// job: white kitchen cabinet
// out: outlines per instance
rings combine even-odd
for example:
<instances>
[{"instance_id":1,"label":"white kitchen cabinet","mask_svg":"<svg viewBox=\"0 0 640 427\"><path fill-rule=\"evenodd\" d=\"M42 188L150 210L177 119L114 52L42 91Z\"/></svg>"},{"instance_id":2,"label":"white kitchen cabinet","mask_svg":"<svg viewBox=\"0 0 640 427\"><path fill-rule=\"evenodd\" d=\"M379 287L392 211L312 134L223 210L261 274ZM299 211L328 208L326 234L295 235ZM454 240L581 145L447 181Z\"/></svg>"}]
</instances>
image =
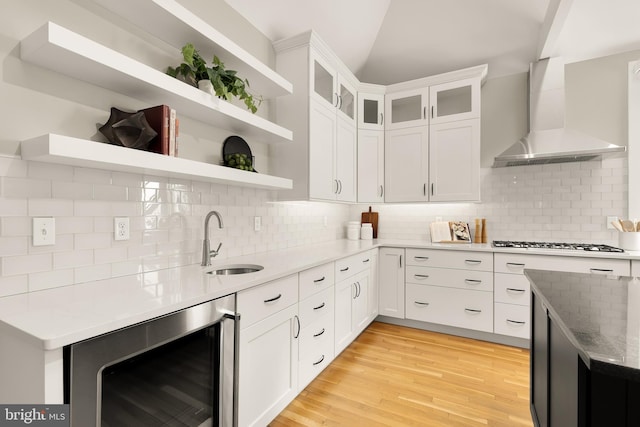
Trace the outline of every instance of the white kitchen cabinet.
<instances>
[{"instance_id":1,"label":"white kitchen cabinet","mask_svg":"<svg viewBox=\"0 0 640 427\"><path fill-rule=\"evenodd\" d=\"M458 289L454 288L407 283L406 288L406 318L421 321L487 332L493 332L493 296L491 292Z\"/></svg>"},{"instance_id":2,"label":"white kitchen cabinet","mask_svg":"<svg viewBox=\"0 0 640 427\"><path fill-rule=\"evenodd\" d=\"M405 250L401 248L380 248L378 260L378 285L379 293L378 312L380 315L403 319L405 316L405 275L404 258Z\"/></svg>"},{"instance_id":3,"label":"white kitchen cabinet","mask_svg":"<svg viewBox=\"0 0 640 427\"><path fill-rule=\"evenodd\" d=\"M299 352L299 372L298 391L302 391L321 371L329 365L334 358L334 286L332 285L319 292L299 302L300 329Z\"/></svg>"},{"instance_id":4,"label":"white kitchen cabinet","mask_svg":"<svg viewBox=\"0 0 640 427\"><path fill-rule=\"evenodd\" d=\"M494 253L494 279L495 283L494 300L494 333L528 339L530 338L530 285L528 280L524 275L524 269L540 269L552 271L561 271L621 276L629 276L631 263L627 260L585 257L512 253Z\"/></svg>"},{"instance_id":5,"label":"white kitchen cabinet","mask_svg":"<svg viewBox=\"0 0 640 427\"><path fill-rule=\"evenodd\" d=\"M237 310L241 315L241 322L239 360L239 426L266 426L298 394L298 347L298 340L300 333L300 322L298 314L298 275L293 275L237 293Z\"/></svg>"},{"instance_id":6,"label":"white kitchen cabinet","mask_svg":"<svg viewBox=\"0 0 640 427\"><path fill-rule=\"evenodd\" d=\"M429 134L428 127L423 126L403 129L399 129L385 132L385 164L384 168L385 186L385 202L423 202L428 201L428 193L427 189L429 177L428 173L429 161Z\"/></svg>"},{"instance_id":7,"label":"white kitchen cabinet","mask_svg":"<svg viewBox=\"0 0 640 427\"><path fill-rule=\"evenodd\" d=\"M376 130L358 129L357 170L357 200L361 203L384 203L384 164L385 160L384 139L384 131L380 130Z\"/></svg>"},{"instance_id":8,"label":"white kitchen cabinet","mask_svg":"<svg viewBox=\"0 0 640 427\"><path fill-rule=\"evenodd\" d=\"M630 272L632 277L640 277L640 260L632 260L631 263L631 272Z\"/></svg>"},{"instance_id":9,"label":"white kitchen cabinet","mask_svg":"<svg viewBox=\"0 0 640 427\"><path fill-rule=\"evenodd\" d=\"M300 332L298 320L298 305L294 304L242 330L240 334L239 417L239 426L265 426L294 399L298 392L298 337Z\"/></svg>"},{"instance_id":10,"label":"white kitchen cabinet","mask_svg":"<svg viewBox=\"0 0 640 427\"><path fill-rule=\"evenodd\" d=\"M335 351L336 355L343 351L368 325L368 290L370 273L368 269L335 284Z\"/></svg>"},{"instance_id":11,"label":"white kitchen cabinet","mask_svg":"<svg viewBox=\"0 0 640 427\"><path fill-rule=\"evenodd\" d=\"M439 202L462 201L480 201L480 119L478 118L430 125L429 136L429 163L430 201Z\"/></svg>"},{"instance_id":12,"label":"white kitchen cabinet","mask_svg":"<svg viewBox=\"0 0 640 427\"><path fill-rule=\"evenodd\" d=\"M410 319L487 332L493 332L493 300L493 289L492 254L472 251L455 251L424 249L407 249L406 272L406 318Z\"/></svg>"},{"instance_id":13,"label":"white kitchen cabinet","mask_svg":"<svg viewBox=\"0 0 640 427\"><path fill-rule=\"evenodd\" d=\"M296 89L292 96L278 98L276 107L277 121L290 126L294 134L294 142L289 148L274 147L271 158L272 169L295 182L293 190L278 193L281 200L321 200L355 202L357 187L357 79L314 32L308 32L298 36L275 43L277 71L291 81Z\"/></svg>"},{"instance_id":14,"label":"white kitchen cabinet","mask_svg":"<svg viewBox=\"0 0 640 427\"><path fill-rule=\"evenodd\" d=\"M429 90L427 86L398 92L387 92L385 95L385 113L386 119L385 130L389 130L400 129L419 126L427 126L429 122L429 118L427 112L429 101Z\"/></svg>"},{"instance_id":15,"label":"white kitchen cabinet","mask_svg":"<svg viewBox=\"0 0 640 427\"><path fill-rule=\"evenodd\" d=\"M365 130L376 130L383 131L385 122L384 109L384 86L366 84L361 84L358 94L358 129ZM376 93L372 93L375 89Z\"/></svg>"},{"instance_id":16,"label":"white kitchen cabinet","mask_svg":"<svg viewBox=\"0 0 640 427\"><path fill-rule=\"evenodd\" d=\"M373 321L378 316L379 302L379 277L378 273L379 269L379 252L378 248L373 250L369 251L371 256L371 264L369 269L370 273L368 290L369 300L368 306L369 308L369 323Z\"/></svg>"},{"instance_id":17,"label":"white kitchen cabinet","mask_svg":"<svg viewBox=\"0 0 640 427\"><path fill-rule=\"evenodd\" d=\"M481 78L468 78L429 86L430 122L431 125L480 117L480 92Z\"/></svg>"}]
</instances>

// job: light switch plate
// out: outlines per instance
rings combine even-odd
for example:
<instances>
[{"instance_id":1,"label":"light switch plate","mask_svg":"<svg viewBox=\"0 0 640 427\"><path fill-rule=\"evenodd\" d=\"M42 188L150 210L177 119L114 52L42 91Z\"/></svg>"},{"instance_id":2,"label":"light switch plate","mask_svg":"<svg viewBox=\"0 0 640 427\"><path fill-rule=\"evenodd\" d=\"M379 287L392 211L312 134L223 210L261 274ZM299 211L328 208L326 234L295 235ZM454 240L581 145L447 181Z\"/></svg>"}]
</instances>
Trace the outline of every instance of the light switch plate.
<instances>
[{"instance_id":1,"label":"light switch plate","mask_svg":"<svg viewBox=\"0 0 640 427\"><path fill-rule=\"evenodd\" d=\"M38 246L55 245L55 218L51 217L33 217L33 246Z\"/></svg>"}]
</instances>

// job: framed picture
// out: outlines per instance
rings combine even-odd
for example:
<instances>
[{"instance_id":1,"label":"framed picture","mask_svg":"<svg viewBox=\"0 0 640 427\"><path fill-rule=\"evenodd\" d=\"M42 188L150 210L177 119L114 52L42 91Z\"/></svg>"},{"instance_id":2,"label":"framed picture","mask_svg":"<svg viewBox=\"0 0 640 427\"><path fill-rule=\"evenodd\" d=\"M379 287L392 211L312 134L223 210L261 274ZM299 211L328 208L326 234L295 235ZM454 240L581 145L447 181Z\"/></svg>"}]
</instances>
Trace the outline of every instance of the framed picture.
<instances>
[{"instance_id":1,"label":"framed picture","mask_svg":"<svg viewBox=\"0 0 640 427\"><path fill-rule=\"evenodd\" d=\"M471 243L471 236L468 223L460 221L451 221L450 224L452 239L453 241L466 242Z\"/></svg>"}]
</instances>

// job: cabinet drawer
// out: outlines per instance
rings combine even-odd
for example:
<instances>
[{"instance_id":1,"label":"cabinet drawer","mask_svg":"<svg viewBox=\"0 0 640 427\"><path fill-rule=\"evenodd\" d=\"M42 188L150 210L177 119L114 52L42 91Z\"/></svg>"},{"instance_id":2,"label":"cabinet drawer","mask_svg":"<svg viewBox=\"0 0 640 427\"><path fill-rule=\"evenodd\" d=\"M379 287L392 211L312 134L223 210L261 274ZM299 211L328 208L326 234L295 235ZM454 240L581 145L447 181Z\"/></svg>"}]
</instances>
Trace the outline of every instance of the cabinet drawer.
<instances>
[{"instance_id":1,"label":"cabinet drawer","mask_svg":"<svg viewBox=\"0 0 640 427\"><path fill-rule=\"evenodd\" d=\"M334 288L333 286L304 300L300 301L299 306L299 313L301 325L301 328L304 328L319 318L329 314L333 317L334 309Z\"/></svg>"},{"instance_id":2,"label":"cabinet drawer","mask_svg":"<svg viewBox=\"0 0 640 427\"><path fill-rule=\"evenodd\" d=\"M304 357L299 357L299 379L298 390L300 391L306 387L321 371L329 365L334 358L333 335L324 340L314 345L309 353Z\"/></svg>"},{"instance_id":3,"label":"cabinet drawer","mask_svg":"<svg viewBox=\"0 0 640 427\"><path fill-rule=\"evenodd\" d=\"M336 283L364 270L368 268L372 264L371 255L372 257L371 251L364 252L335 261L335 281Z\"/></svg>"},{"instance_id":4,"label":"cabinet drawer","mask_svg":"<svg viewBox=\"0 0 640 427\"><path fill-rule=\"evenodd\" d=\"M495 272L499 273L522 274L524 269L540 269L554 271L562 271L580 273L607 274L622 276L630 276L630 261L626 260L618 259L548 255L505 254L501 254L496 253L494 258L495 268Z\"/></svg>"},{"instance_id":5,"label":"cabinet drawer","mask_svg":"<svg viewBox=\"0 0 640 427\"><path fill-rule=\"evenodd\" d=\"M299 273L299 294L301 300L334 284L334 263L328 263L323 265L306 270Z\"/></svg>"},{"instance_id":6,"label":"cabinet drawer","mask_svg":"<svg viewBox=\"0 0 640 427\"><path fill-rule=\"evenodd\" d=\"M512 304L496 303L494 308L495 312L495 316L494 333L511 336L528 339L530 338L530 311L529 306L515 305Z\"/></svg>"},{"instance_id":7,"label":"cabinet drawer","mask_svg":"<svg viewBox=\"0 0 640 427\"><path fill-rule=\"evenodd\" d=\"M493 273L484 271L462 270L415 266L406 266L406 282L418 284L443 286L455 288L485 291L493 291Z\"/></svg>"},{"instance_id":8,"label":"cabinet drawer","mask_svg":"<svg viewBox=\"0 0 640 427\"><path fill-rule=\"evenodd\" d=\"M495 302L500 303L513 304L526 306L530 306L530 284L528 279L523 275L497 273L495 274L494 297Z\"/></svg>"},{"instance_id":9,"label":"cabinet drawer","mask_svg":"<svg viewBox=\"0 0 640 427\"><path fill-rule=\"evenodd\" d=\"M423 266L485 271L493 271L493 253L487 252L465 251L442 250L426 249L406 249L406 265Z\"/></svg>"},{"instance_id":10,"label":"cabinet drawer","mask_svg":"<svg viewBox=\"0 0 640 427\"><path fill-rule=\"evenodd\" d=\"M328 341L333 349L334 336L333 317L332 315L330 316L325 316L318 319L314 322L302 328L300 333L299 346L299 358L300 360L317 357L319 358L319 348L323 348Z\"/></svg>"},{"instance_id":11,"label":"cabinet drawer","mask_svg":"<svg viewBox=\"0 0 640 427\"><path fill-rule=\"evenodd\" d=\"M493 332L493 294L488 292L458 289L435 286L428 286L412 284L406 284L406 318L452 326L489 332Z\"/></svg>"},{"instance_id":12,"label":"cabinet drawer","mask_svg":"<svg viewBox=\"0 0 640 427\"><path fill-rule=\"evenodd\" d=\"M237 307L238 311L241 315L241 327L242 329L279 311L298 302L298 275L294 274L285 278L277 280L237 293Z\"/></svg>"}]
</instances>

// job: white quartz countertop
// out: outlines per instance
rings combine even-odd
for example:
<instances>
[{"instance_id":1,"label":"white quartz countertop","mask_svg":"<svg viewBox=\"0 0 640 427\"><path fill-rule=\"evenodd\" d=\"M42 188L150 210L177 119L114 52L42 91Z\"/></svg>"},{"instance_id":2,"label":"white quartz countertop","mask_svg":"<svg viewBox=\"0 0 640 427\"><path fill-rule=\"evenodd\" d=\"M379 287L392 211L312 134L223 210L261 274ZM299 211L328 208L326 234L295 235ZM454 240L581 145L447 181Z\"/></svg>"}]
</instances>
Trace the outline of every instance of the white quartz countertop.
<instances>
[{"instance_id":1,"label":"white quartz countertop","mask_svg":"<svg viewBox=\"0 0 640 427\"><path fill-rule=\"evenodd\" d=\"M640 252L631 252L608 254L579 251L504 249L494 248L489 244L436 244L420 241L383 240L363 241L338 240L333 242L261 253L212 262L212 269L231 264L258 264L264 266L263 270L253 273L231 276L213 276L205 273L204 269L198 265L174 268L109 279L0 298L0 333L19 334L47 351L151 319L283 277L313 267L377 247L393 247L537 254L589 257L604 257L622 259L640 259Z\"/></svg>"}]
</instances>

